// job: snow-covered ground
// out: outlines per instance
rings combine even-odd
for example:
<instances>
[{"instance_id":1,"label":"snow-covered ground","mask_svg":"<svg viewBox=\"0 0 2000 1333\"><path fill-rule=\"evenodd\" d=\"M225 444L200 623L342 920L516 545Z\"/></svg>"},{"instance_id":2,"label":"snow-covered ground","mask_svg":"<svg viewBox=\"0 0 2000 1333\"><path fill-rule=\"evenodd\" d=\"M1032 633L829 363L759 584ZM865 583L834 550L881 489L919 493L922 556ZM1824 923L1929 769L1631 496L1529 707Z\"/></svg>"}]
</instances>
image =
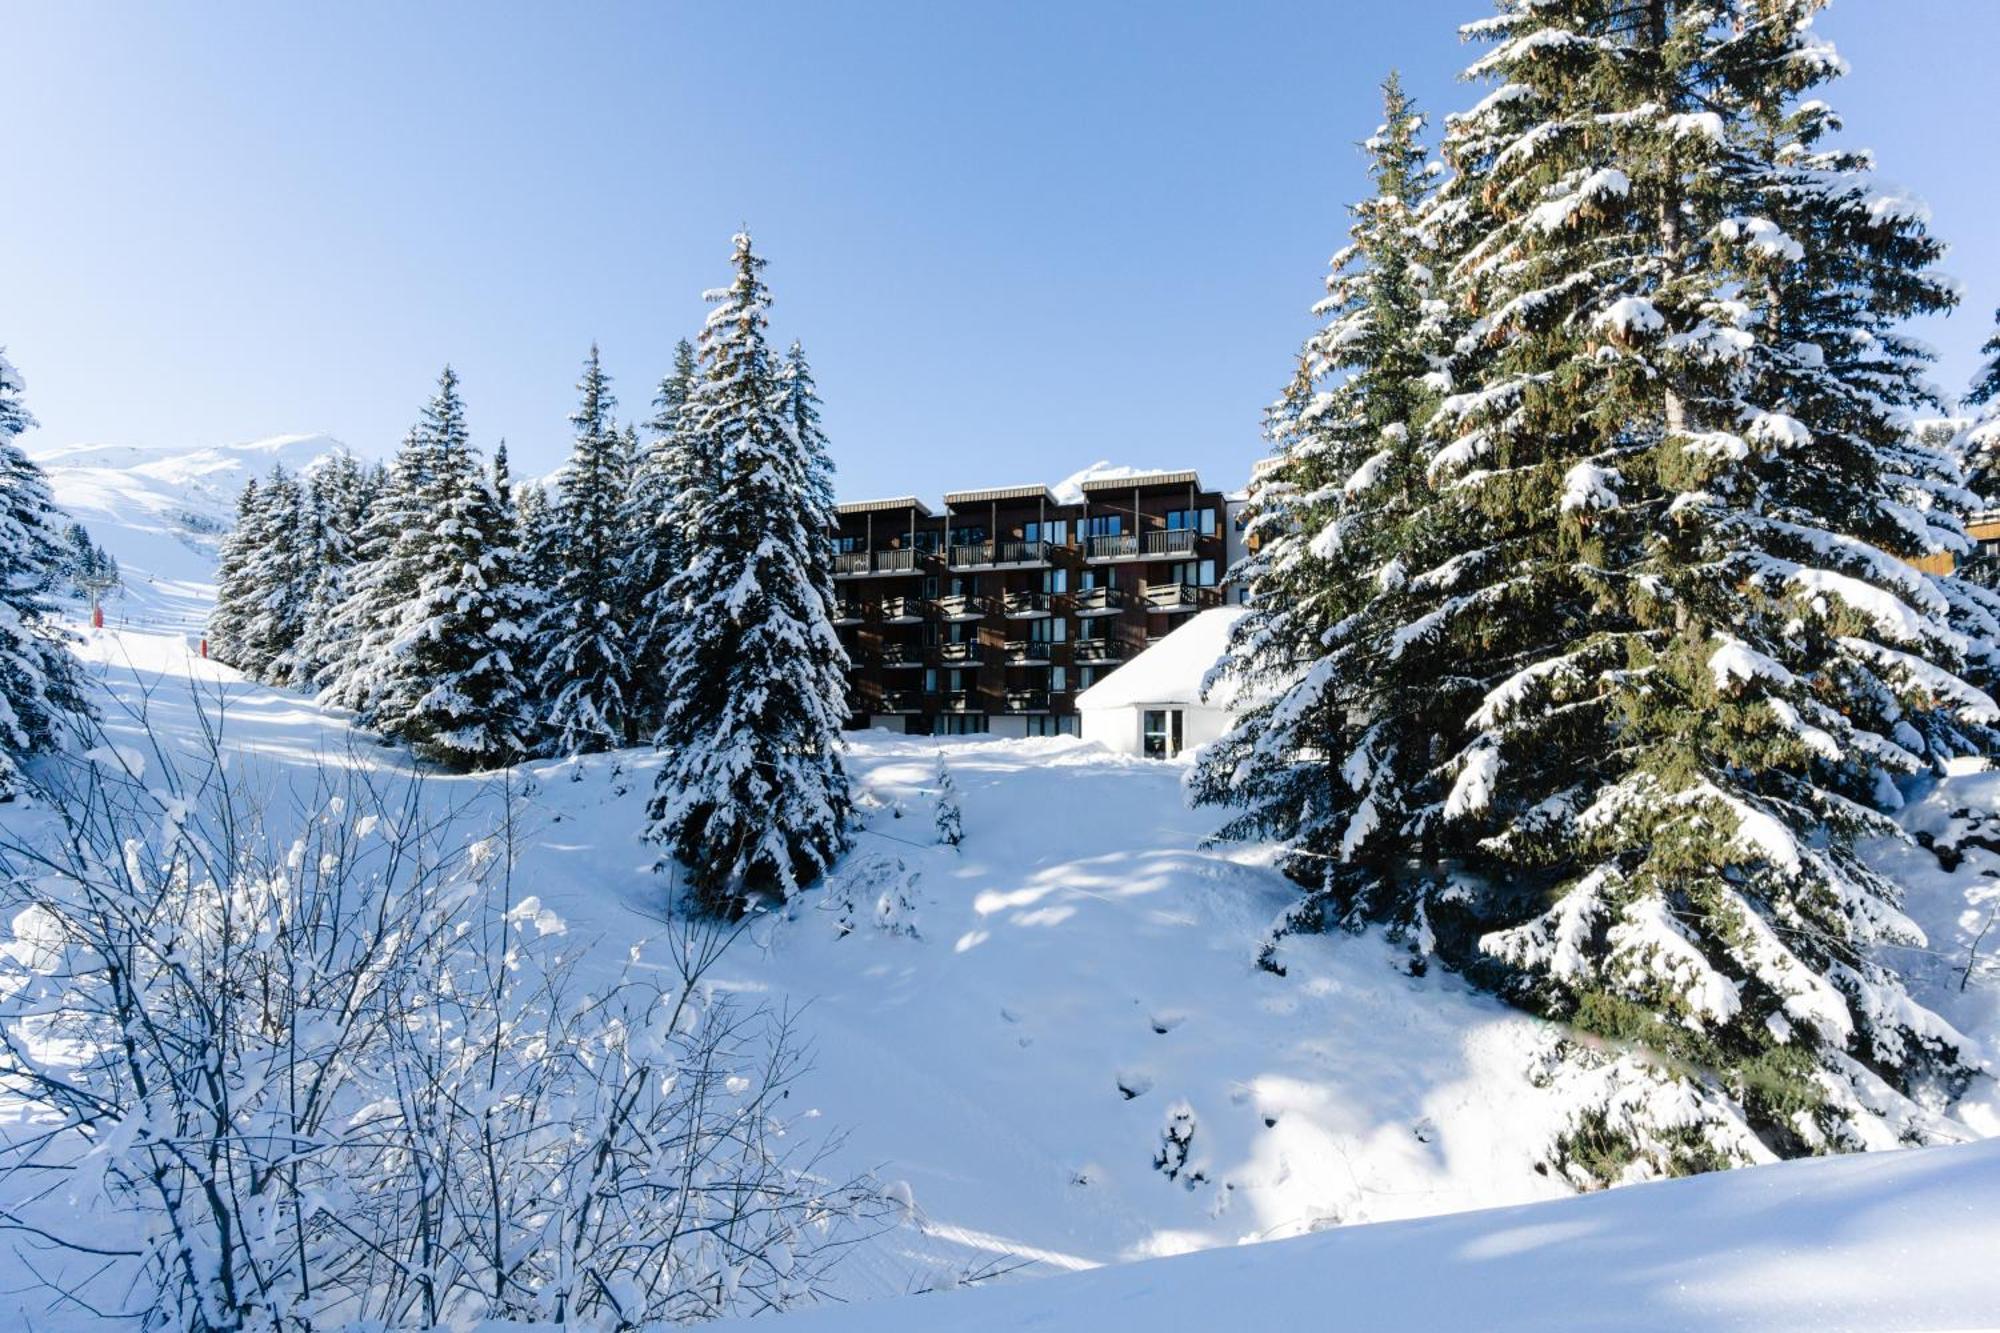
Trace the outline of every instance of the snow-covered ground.
<instances>
[{"instance_id":1,"label":"snow-covered ground","mask_svg":"<svg viewBox=\"0 0 2000 1333\"><path fill-rule=\"evenodd\" d=\"M2000 1325L2000 1142L1781 1164L1540 1204L1321 1233L1314 1236L1015 1284L913 1298L888 1306L849 1306L803 1312L779 1324L790 1333L899 1333L948 1328L959 1333L1101 1333L1105 1330L1188 1333L1241 1328L1308 1329L1649 1330L1782 1330L1989 1329Z\"/></svg>"}]
</instances>

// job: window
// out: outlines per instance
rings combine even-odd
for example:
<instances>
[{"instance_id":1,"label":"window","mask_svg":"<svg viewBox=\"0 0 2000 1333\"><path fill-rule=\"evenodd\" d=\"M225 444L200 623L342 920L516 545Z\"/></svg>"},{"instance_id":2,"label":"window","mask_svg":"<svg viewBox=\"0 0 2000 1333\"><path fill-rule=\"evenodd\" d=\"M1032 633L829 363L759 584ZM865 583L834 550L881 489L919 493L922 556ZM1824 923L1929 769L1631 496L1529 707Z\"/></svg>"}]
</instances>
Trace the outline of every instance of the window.
<instances>
[{"instance_id":1,"label":"window","mask_svg":"<svg viewBox=\"0 0 2000 1333\"><path fill-rule=\"evenodd\" d=\"M1099 669L1093 666L1083 666L1078 668L1078 686L1080 690L1087 689L1094 685L1099 676Z\"/></svg>"},{"instance_id":2,"label":"window","mask_svg":"<svg viewBox=\"0 0 2000 1333\"><path fill-rule=\"evenodd\" d=\"M973 544L982 542L986 539L987 531L983 525L954 526L951 530L951 540L954 545Z\"/></svg>"},{"instance_id":3,"label":"window","mask_svg":"<svg viewBox=\"0 0 2000 1333\"><path fill-rule=\"evenodd\" d=\"M1170 510L1166 516L1166 526L1169 531L1194 530L1203 535L1212 535L1216 530L1216 515L1212 508Z\"/></svg>"},{"instance_id":4,"label":"window","mask_svg":"<svg viewBox=\"0 0 2000 1333\"><path fill-rule=\"evenodd\" d=\"M1067 544L1068 538L1068 520L1053 520L1039 523L1031 522L1023 526L1023 539L1028 542L1042 541L1057 545Z\"/></svg>"},{"instance_id":5,"label":"window","mask_svg":"<svg viewBox=\"0 0 2000 1333\"><path fill-rule=\"evenodd\" d=\"M1065 692L1067 688L1067 668L1062 665L1052 665L1049 669L1049 691L1054 692Z\"/></svg>"},{"instance_id":6,"label":"window","mask_svg":"<svg viewBox=\"0 0 2000 1333\"><path fill-rule=\"evenodd\" d=\"M1078 641L1091 640L1103 640L1109 638L1109 620L1094 617L1079 620L1077 635Z\"/></svg>"},{"instance_id":7,"label":"window","mask_svg":"<svg viewBox=\"0 0 2000 1333\"><path fill-rule=\"evenodd\" d=\"M935 693L937 689L937 669L933 667L925 667L923 674L923 690L927 693Z\"/></svg>"},{"instance_id":8,"label":"window","mask_svg":"<svg viewBox=\"0 0 2000 1333\"><path fill-rule=\"evenodd\" d=\"M976 575L954 576L950 581L950 593L955 596L976 596L978 589L978 579Z\"/></svg>"},{"instance_id":9,"label":"window","mask_svg":"<svg viewBox=\"0 0 2000 1333\"><path fill-rule=\"evenodd\" d=\"M933 530L919 530L912 535L911 544L916 550L928 552L936 551L939 547L941 542L941 534Z\"/></svg>"},{"instance_id":10,"label":"window","mask_svg":"<svg viewBox=\"0 0 2000 1333\"><path fill-rule=\"evenodd\" d=\"M866 549L866 538L859 536L843 536L835 537L835 552L844 554L862 551Z\"/></svg>"},{"instance_id":11,"label":"window","mask_svg":"<svg viewBox=\"0 0 2000 1333\"><path fill-rule=\"evenodd\" d=\"M951 736L986 734L988 730L987 719L984 715L946 715L938 719L941 729L939 734Z\"/></svg>"},{"instance_id":12,"label":"window","mask_svg":"<svg viewBox=\"0 0 2000 1333\"><path fill-rule=\"evenodd\" d=\"M1031 642L1060 643L1067 640L1067 622L1060 616L1030 622L1029 637Z\"/></svg>"},{"instance_id":13,"label":"window","mask_svg":"<svg viewBox=\"0 0 2000 1333\"><path fill-rule=\"evenodd\" d=\"M947 671L947 691L954 693L958 693L965 690L963 670L955 668Z\"/></svg>"},{"instance_id":14,"label":"window","mask_svg":"<svg viewBox=\"0 0 2000 1333\"><path fill-rule=\"evenodd\" d=\"M1177 756L1182 748L1183 726L1183 712L1178 709L1148 710L1143 711L1142 740L1142 751L1146 758L1165 759Z\"/></svg>"},{"instance_id":15,"label":"window","mask_svg":"<svg viewBox=\"0 0 2000 1333\"><path fill-rule=\"evenodd\" d=\"M1024 718L1027 736L1079 735L1078 720L1077 716L1032 715Z\"/></svg>"},{"instance_id":16,"label":"window","mask_svg":"<svg viewBox=\"0 0 2000 1333\"><path fill-rule=\"evenodd\" d=\"M1079 528L1080 534L1086 537L1117 536L1123 534L1122 515L1110 515L1085 519L1080 522Z\"/></svg>"},{"instance_id":17,"label":"window","mask_svg":"<svg viewBox=\"0 0 2000 1333\"><path fill-rule=\"evenodd\" d=\"M1171 567L1168 582L1176 582L1186 586L1213 587L1216 580L1215 562L1211 559L1181 562Z\"/></svg>"},{"instance_id":18,"label":"window","mask_svg":"<svg viewBox=\"0 0 2000 1333\"><path fill-rule=\"evenodd\" d=\"M1041 577L1041 591L1048 594L1062 594L1068 591L1067 577L1069 570L1059 567L1043 571Z\"/></svg>"},{"instance_id":19,"label":"window","mask_svg":"<svg viewBox=\"0 0 2000 1333\"><path fill-rule=\"evenodd\" d=\"M923 596L927 599L935 599L938 594L938 579L934 576L926 576L923 580Z\"/></svg>"}]
</instances>

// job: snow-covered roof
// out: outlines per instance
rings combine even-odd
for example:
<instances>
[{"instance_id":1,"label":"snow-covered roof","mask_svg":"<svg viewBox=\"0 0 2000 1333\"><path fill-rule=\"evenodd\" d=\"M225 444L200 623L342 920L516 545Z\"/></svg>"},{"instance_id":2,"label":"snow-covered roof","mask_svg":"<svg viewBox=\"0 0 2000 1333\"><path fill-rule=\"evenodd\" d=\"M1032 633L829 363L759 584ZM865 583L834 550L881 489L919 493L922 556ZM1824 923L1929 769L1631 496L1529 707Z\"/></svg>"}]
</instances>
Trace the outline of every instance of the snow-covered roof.
<instances>
[{"instance_id":1,"label":"snow-covered roof","mask_svg":"<svg viewBox=\"0 0 2000 1333\"><path fill-rule=\"evenodd\" d=\"M1198 474L1193 470L1142 473L1120 477L1099 476L1080 482L1080 490L1085 496L1106 491L1118 491L1163 486L1192 486L1200 490Z\"/></svg>"},{"instance_id":2,"label":"snow-covered roof","mask_svg":"<svg viewBox=\"0 0 2000 1333\"><path fill-rule=\"evenodd\" d=\"M1105 709L1167 703L1199 704L1203 679L1225 652L1232 626L1246 611L1238 605L1202 611L1076 697L1078 710ZM1207 701L1210 705L1227 707L1231 692L1226 686Z\"/></svg>"},{"instance_id":3,"label":"snow-covered roof","mask_svg":"<svg viewBox=\"0 0 2000 1333\"><path fill-rule=\"evenodd\" d=\"M1025 499L1040 499L1050 504L1060 503L1046 486L1038 484L1019 486L948 492L943 497L946 506Z\"/></svg>"},{"instance_id":4,"label":"snow-covered roof","mask_svg":"<svg viewBox=\"0 0 2000 1333\"><path fill-rule=\"evenodd\" d=\"M837 504L837 512L841 514L856 514L913 509L920 515L927 518L932 516L932 512L922 500L914 496L905 496L883 499L847 502Z\"/></svg>"}]
</instances>

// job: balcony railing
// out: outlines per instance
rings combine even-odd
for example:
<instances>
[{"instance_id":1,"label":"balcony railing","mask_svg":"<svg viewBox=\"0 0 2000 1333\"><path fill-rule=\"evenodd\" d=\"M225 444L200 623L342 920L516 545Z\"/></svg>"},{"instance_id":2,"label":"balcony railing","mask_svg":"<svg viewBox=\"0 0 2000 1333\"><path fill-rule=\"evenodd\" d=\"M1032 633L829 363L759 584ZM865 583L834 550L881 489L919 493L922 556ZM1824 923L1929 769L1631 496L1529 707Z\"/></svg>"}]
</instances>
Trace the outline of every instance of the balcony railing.
<instances>
[{"instance_id":1,"label":"balcony railing","mask_svg":"<svg viewBox=\"0 0 2000 1333\"><path fill-rule=\"evenodd\" d=\"M1081 590L1073 595L1073 613L1081 618L1090 618L1116 615L1122 612L1127 604L1123 589L1106 586L1099 586Z\"/></svg>"},{"instance_id":2,"label":"balcony railing","mask_svg":"<svg viewBox=\"0 0 2000 1333\"><path fill-rule=\"evenodd\" d=\"M906 713L919 713L923 711L921 693L911 690L887 691L882 697L880 707L876 711L889 714Z\"/></svg>"},{"instance_id":3,"label":"balcony railing","mask_svg":"<svg viewBox=\"0 0 2000 1333\"><path fill-rule=\"evenodd\" d=\"M866 552L851 552L835 553L834 573L836 578L848 578L915 573L920 567L921 552L911 548Z\"/></svg>"},{"instance_id":4,"label":"balcony railing","mask_svg":"<svg viewBox=\"0 0 2000 1333\"><path fill-rule=\"evenodd\" d=\"M970 691L953 691L943 695L941 699L942 711L949 713L974 713L983 711L978 695Z\"/></svg>"},{"instance_id":5,"label":"balcony railing","mask_svg":"<svg viewBox=\"0 0 2000 1333\"><path fill-rule=\"evenodd\" d=\"M976 664L984 659L983 645L976 641L940 643L938 650L941 662L950 665Z\"/></svg>"},{"instance_id":6,"label":"balcony railing","mask_svg":"<svg viewBox=\"0 0 2000 1333\"><path fill-rule=\"evenodd\" d=\"M1032 619L1045 618L1051 614L1051 602L1049 594L1038 591L1016 591L1005 593L1003 600L1003 610L1006 617L1012 619Z\"/></svg>"},{"instance_id":7,"label":"balcony railing","mask_svg":"<svg viewBox=\"0 0 2000 1333\"><path fill-rule=\"evenodd\" d=\"M1050 696L1047 690L1024 690L1022 691L1010 691L1005 697L1005 709L1008 714L1021 714L1044 713L1050 711Z\"/></svg>"},{"instance_id":8,"label":"balcony railing","mask_svg":"<svg viewBox=\"0 0 2000 1333\"><path fill-rule=\"evenodd\" d=\"M1196 529L1168 529L1141 533L1090 537L1086 549L1086 559L1093 561L1106 561L1173 558L1193 555L1200 535Z\"/></svg>"},{"instance_id":9,"label":"balcony railing","mask_svg":"<svg viewBox=\"0 0 2000 1333\"><path fill-rule=\"evenodd\" d=\"M1007 642L1005 650L1005 660L1009 665L1044 666L1050 664L1052 644L1046 641L1034 640L1018 640Z\"/></svg>"},{"instance_id":10,"label":"balcony railing","mask_svg":"<svg viewBox=\"0 0 2000 1333\"><path fill-rule=\"evenodd\" d=\"M937 599L936 605L945 620L961 622L982 619L988 609L984 599L967 594L953 594Z\"/></svg>"},{"instance_id":11,"label":"balcony railing","mask_svg":"<svg viewBox=\"0 0 2000 1333\"><path fill-rule=\"evenodd\" d=\"M880 605L885 622L900 624L919 623L929 615L930 603L921 597L907 597L887 598Z\"/></svg>"},{"instance_id":12,"label":"balcony railing","mask_svg":"<svg viewBox=\"0 0 2000 1333\"><path fill-rule=\"evenodd\" d=\"M960 543L949 547L948 563L951 568L960 569L989 568L1003 566L1040 566L1048 564L1052 544L1045 541L1004 540Z\"/></svg>"},{"instance_id":13,"label":"balcony railing","mask_svg":"<svg viewBox=\"0 0 2000 1333\"><path fill-rule=\"evenodd\" d=\"M881 654L881 666L885 669L909 669L920 668L925 665L924 654L922 648L899 644L890 644L883 647Z\"/></svg>"},{"instance_id":14,"label":"balcony railing","mask_svg":"<svg viewBox=\"0 0 2000 1333\"><path fill-rule=\"evenodd\" d=\"M1168 614L1196 611L1206 603L1202 590L1190 585L1175 582L1149 585L1144 595L1149 611Z\"/></svg>"},{"instance_id":15,"label":"balcony railing","mask_svg":"<svg viewBox=\"0 0 2000 1333\"><path fill-rule=\"evenodd\" d=\"M863 603L856 601L838 600L833 608L833 622L837 625L853 625L862 623L865 618L865 608Z\"/></svg>"},{"instance_id":16,"label":"balcony railing","mask_svg":"<svg viewBox=\"0 0 2000 1333\"><path fill-rule=\"evenodd\" d=\"M1079 664L1090 664L1113 663L1123 661L1127 655L1126 645L1120 640L1105 638L1077 639L1073 645L1073 660Z\"/></svg>"}]
</instances>

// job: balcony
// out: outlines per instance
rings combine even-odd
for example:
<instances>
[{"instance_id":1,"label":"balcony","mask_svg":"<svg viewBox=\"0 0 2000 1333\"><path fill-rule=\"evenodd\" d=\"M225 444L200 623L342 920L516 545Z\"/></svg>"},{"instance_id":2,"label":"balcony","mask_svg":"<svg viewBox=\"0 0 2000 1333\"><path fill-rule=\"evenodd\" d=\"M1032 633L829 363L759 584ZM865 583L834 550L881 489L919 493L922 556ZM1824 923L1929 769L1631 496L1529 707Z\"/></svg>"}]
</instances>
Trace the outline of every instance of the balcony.
<instances>
[{"instance_id":1,"label":"balcony","mask_svg":"<svg viewBox=\"0 0 2000 1333\"><path fill-rule=\"evenodd\" d=\"M941 662L951 666L976 665L985 660L983 645L976 641L940 643L938 650Z\"/></svg>"},{"instance_id":2,"label":"balcony","mask_svg":"<svg viewBox=\"0 0 2000 1333\"><path fill-rule=\"evenodd\" d=\"M1007 666L1047 666L1049 662L1049 651L1052 645L1039 639L1016 639L1007 645Z\"/></svg>"},{"instance_id":3,"label":"balcony","mask_svg":"<svg viewBox=\"0 0 2000 1333\"><path fill-rule=\"evenodd\" d=\"M921 552L909 548L866 552L851 552L835 553L834 574L837 579L905 575L916 573L921 567Z\"/></svg>"},{"instance_id":4,"label":"balcony","mask_svg":"<svg viewBox=\"0 0 2000 1333\"><path fill-rule=\"evenodd\" d=\"M1007 619L1023 620L1047 618L1052 612L1050 594L1037 591L1006 592L1003 599L1003 613Z\"/></svg>"},{"instance_id":5,"label":"balcony","mask_svg":"<svg viewBox=\"0 0 2000 1333\"><path fill-rule=\"evenodd\" d=\"M1122 662L1128 655L1126 646L1122 641L1108 638L1077 639L1073 646L1073 660L1080 665L1104 664Z\"/></svg>"},{"instance_id":6,"label":"balcony","mask_svg":"<svg viewBox=\"0 0 2000 1333\"><path fill-rule=\"evenodd\" d=\"M1166 529L1137 534L1127 534L1091 537L1086 544L1086 560L1095 563L1111 563L1123 561L1184 558L1195 554L1200 535L1196 529Z\"/></svg>"},{"instance_id":7,"label":"balcony","mask_svg":"<svg viewBox=\"0 0 2000 1333\"><path fill-rule=\"evenodd\" d=\"M944 620L951 622L967 622L980 620L988 613L985 599L965 594L953 594L938 599L936 605Z\"/></svg>"},{"instance_id":8,"label":"balcony","mask_svg":"<svg viewBox=\"0 0 2000 1333\"><path fill-rule=\"evenodd\" d=\"M861 624L865 619L865 608L863 602L844 600L836 601L832 617L833 623L838 626L849 626Z\"/></svg>"},{"instance_id":9,"label":"balcony","mask_svg":"<svg viewBox=\"0 0 2000 1333\"><path fill-rule=\"evenodd\" d=\"M881 604L881 613L886 624L919 624L929 616L931 604L923 598L906 596L886 599Z\"/></svg>"},{"instance_id":10,"label":"balcony","mask_svg":"<svg viewBox=\"0 0 2000 1333\"><path fill-rule=\"evenodd\" d=\"M1050 694L1045 690L1009 691L1005 697L1005 712L1014 715L1044 713L1051 711Z\"/></svg>"},{"instance_id":11,"label":"balcony","mask_svg":"<svg viewBox=\"0 0 2000 1333\"><path fill-rule=\"evenodd\" d=\"M898 644L889 644L882 649L880 661L881 667L886 670L896 670L919 669L925 666L924 653L921 648Z\"/></svg>"},{"instance_id":12,"label":"balcony","mask_svg":"<svg viewBox=\"0 0 2000 1333\"><path fill-rule=\"evenodd\" d=\"M913 714L923 712L921 692L910 690L888 691L883 695L879 705L870 711L885 714Z\"/></svg>"},{"instance_id":13,"label":"balcony","mask_svg":"<svg viewBox=\"0 0 2000 1333\"><path fill-rule=\"evenodd\" d=\"M1119 615L1125 609L1127 602L1124 590L1107 586L1099 586L1078 591L1073 598L1073 613L1080 618L1095 618Z\"/></svg>"},{"instance_id":14,"label":"balcony","mask_svg":"<svg viewBox=\"0 0 2000 1333\"><path fill-rule=\"evenodd\" d=\"M1149 612L1169 614L1192 612L1203 608L1208 603L1203 590L1193 586L1176 582L1150 585L1145 592L1145 602Z\"/></svg>"},{"instance_id":15,"label":"balcony","mask_svg":"<svg viewBox=\"0 0 2000 1333\"><path fill-rule=\"evenodd\" d=\"M942 695L941 706L943 712L961 714L984 712L977 694L970 691L954 691Z\"/></svg>"},{"instance_id":16,"label":"balcony","mask_svg":"<svg viewBox=\"0 0 2000 1333\"><path fill-rule=\"evenodd\" d=\"M1044 541L1003 540L955 544L949 549L948 564L952 569L975 569L1045 567L1049 564L1051 543Z\"/></svg>"}]
</instances>

